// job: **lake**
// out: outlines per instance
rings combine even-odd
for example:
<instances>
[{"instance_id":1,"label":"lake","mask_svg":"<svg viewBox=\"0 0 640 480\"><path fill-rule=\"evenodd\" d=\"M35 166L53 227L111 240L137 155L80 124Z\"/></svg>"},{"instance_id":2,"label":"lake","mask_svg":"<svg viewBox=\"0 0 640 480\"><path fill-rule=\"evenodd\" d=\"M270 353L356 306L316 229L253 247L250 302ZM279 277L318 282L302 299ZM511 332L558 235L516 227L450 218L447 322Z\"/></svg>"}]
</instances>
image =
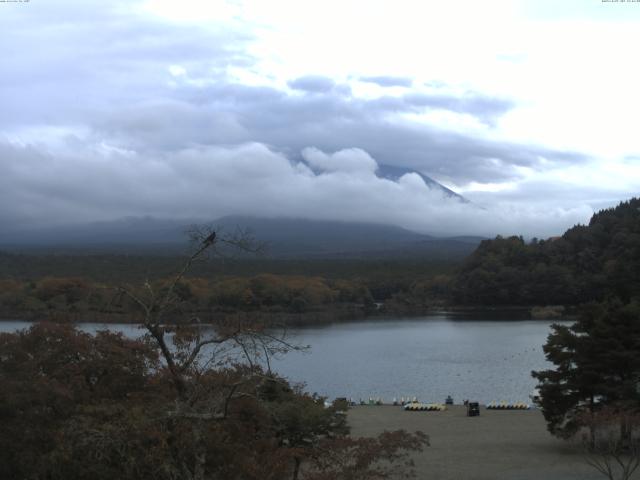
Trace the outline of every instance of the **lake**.
<instances>
[{"instance_id":1,"label":"lake","mask_svg":"<svg viewBox=\"0 0 640 480\"><path fill-rule=\"evenodd\" d=\"M379 396L388 402L394 397L415 397L424 402L443 402L448 394L458 403L467 398L484 404L493 401L528 401L536 382L530 375L531 370L548 368L542 349L553 322L541 320L461 320L446 314L414 318L401 318L332 324L314 327L292 328L288 331L289 339L298 344L312 346L309 352L291 352L273 361L271 368L295 382L306 381L308 391L331 397L351 397L356 400ZM141 331L134 325L116 325L82 324L80 328L92 332L104 328L122 331L129 336L138 336ZM12 331L30 326L28 322L10 322L0 322L0 331Z\"/></svg>"}]
</instances>

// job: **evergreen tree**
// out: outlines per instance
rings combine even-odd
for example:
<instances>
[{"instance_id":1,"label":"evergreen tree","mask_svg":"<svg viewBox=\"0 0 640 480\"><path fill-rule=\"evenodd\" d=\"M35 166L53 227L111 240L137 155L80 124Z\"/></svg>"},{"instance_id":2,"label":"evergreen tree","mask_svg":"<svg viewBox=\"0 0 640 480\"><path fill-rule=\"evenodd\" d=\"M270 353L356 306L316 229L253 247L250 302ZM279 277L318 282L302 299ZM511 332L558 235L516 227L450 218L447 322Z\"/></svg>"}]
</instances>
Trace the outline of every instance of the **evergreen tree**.
<instances>
[{"instance_id":1,"label":"evergreen tree","mask_svg":"<svg viewBox=\"0 0 640 480\"><path fill-rule=\"evenodd\" d=\"M555 369L531 372L533 376L540 381L539 387L543 411L550 433L565 438L572 436L583 425L584 412L593 412L604 406L614 406L628 411L640 408L640 303L635 301L625 305L617 299L601 304L592 304L585 308L579 320L571 326L554 325L544 349L547 359L555 365Z\"/></svg>"},{"instance_id":2,"label":"evergreen tree","mask_svg":"<svg viewBox=\"0 0 640 480\"><path fill-rule=\"evenodd\" d=\"M601 301L611 296L616 296L627 302L640 295L640 278L637 273L640 269L640 198L634 198L610 209L603 210L593 215L588 225L578 225L566 231L562 236L525 243L521 237L498 238L483 241L461 266L452 282L451 292L454 302L462 304L489 305L578 305L592 300Z\"/></svg>"}]
</instances>

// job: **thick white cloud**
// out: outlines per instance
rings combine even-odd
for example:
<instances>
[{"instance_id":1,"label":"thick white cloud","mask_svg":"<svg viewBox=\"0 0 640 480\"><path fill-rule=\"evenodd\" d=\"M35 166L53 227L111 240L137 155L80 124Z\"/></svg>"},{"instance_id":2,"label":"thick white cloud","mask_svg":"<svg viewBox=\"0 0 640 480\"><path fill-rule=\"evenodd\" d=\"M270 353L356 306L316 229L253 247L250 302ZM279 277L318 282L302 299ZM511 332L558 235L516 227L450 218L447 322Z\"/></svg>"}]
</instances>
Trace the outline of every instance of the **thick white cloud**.
<instances>
[{"instance_id":1,"label":"thick white cloud","mask_svg":"<svg viewBox=\"0 0 640 480\"><path fill-rule=\"evenodd\" d=\"M323 172L348 172L373 173L377 170L378 166L375 160L366 152L358 148L344 149L329 155L314 147L308 147L302 150L302 156L307 163L312 167Z\"/></svg>"},{"instance_id":2,"label":"thick white cloud","mask_svg":"<svg viewBox=\"0 0 640 480\"><path fill-rule=\"evenodd\" d=\"M229 214L238 214L277 217L298 217L388 223L431 234L448 235L476 233L491 236L498 233L543 236L559 233L569 225L587 220L592 211L587 205L566 209L544 202L523 207L509 203L485 208L463 203L446 195L440 189L428 187L418 174L405 174L396 181L375 176L376 161L364 151L353 148L327 154L315 148L306 149L303 157L319 172L315 173L306 166L258 143L185 149L167 154L148 154L74 143L67 152L57 151L55 158L33 146L0 145L5 174L0 180L0 221L16 223L18 218L25 224L63 223L113 219L124 216L141 215L210 220Z\"/></svg>"}]
</instances>

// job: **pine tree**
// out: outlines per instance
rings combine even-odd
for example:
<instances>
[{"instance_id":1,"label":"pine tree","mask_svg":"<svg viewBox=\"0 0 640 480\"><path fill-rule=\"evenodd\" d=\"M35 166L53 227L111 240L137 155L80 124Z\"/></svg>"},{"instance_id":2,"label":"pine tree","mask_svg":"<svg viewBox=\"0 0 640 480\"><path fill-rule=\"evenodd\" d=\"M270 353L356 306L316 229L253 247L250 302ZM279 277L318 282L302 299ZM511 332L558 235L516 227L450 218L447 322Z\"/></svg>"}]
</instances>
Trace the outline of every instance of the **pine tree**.
<instances>
[{"instance_id":1,"label":"pine tree","mask_svg":"<svg viewBox=\"0 0 640 480\"><path fill-rule=\"evenodd\" d=\"M594 412L604 406L613 406L627 411L640 409L640 305L637 301L624 305L617 299L600 304L592 304L585 308L579 320L571 326L555 325L544 348L547 359L555 365L555 369L531 372L533 376L540 381L539 387L543 411L550 433L565 438L572 436L582 425L585 412Z\"/></svg>"}]
</instances>

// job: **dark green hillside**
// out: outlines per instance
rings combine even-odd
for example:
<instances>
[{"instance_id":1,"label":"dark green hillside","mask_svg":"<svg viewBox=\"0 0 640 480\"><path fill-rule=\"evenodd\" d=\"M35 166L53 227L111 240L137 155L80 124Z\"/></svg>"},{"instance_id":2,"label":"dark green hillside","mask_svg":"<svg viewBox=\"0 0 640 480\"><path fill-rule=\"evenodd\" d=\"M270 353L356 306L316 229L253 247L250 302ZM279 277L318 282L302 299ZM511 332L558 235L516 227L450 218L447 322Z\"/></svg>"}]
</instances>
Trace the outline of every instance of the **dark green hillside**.
<instances>
[{"instance_id":1,"label":"dark green hillside","mask_svg":"<svg viewBox=\"0 0 640 480\"><path fill-rule=\"evenodd\" d=\"M635 198L594 214L587 226L579 225L570 229L561 237L525 242L522 237L498 238L483 241L472 255L466 260L456 276L452 288L453 298L456 303L484 305L508 305L559 304L574 305L593 300L600 300L610 296L616 296L626 301L635 296L640 296L640 199Z\"/></svg>"}]
</instances>

